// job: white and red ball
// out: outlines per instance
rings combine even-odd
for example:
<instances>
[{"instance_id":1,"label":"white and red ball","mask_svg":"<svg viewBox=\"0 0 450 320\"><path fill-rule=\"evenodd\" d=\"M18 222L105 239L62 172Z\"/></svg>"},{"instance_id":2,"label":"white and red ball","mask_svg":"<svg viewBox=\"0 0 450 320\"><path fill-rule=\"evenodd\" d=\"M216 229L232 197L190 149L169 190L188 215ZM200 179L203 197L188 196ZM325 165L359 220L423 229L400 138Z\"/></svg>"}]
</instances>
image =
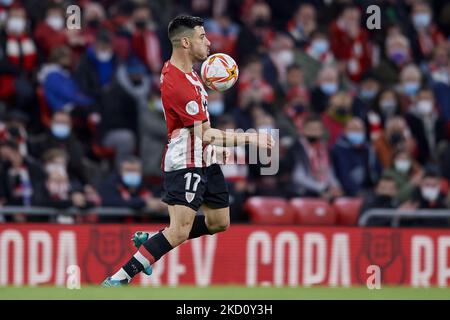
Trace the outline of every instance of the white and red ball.
<instances>
[{"instance_id":1,"label":"white and red ball","mask_svg":"<svg viewBox=\"0 0 450 320\"><path fill-rule=\"evenodd\" d=\"M203 63L201 67L201 77L204 84L209 88L216 91L225 91L229 89L236 83L239 74L239 70L237 65L233 58L226 54L222 53L215 53L217 54L210 55Z\"/></svg>"}]
</instances>

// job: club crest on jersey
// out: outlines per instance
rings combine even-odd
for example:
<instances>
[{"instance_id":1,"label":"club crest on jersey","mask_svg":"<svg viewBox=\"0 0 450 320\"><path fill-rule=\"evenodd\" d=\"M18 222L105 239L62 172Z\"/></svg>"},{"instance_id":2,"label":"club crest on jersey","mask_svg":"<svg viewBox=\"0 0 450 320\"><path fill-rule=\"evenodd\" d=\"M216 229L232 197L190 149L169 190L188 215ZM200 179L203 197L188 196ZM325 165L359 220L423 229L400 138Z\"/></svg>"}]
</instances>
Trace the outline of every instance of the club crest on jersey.
<instances>
[{"instance_id":1,"label":"club crest on jersey","mask_svg":"<svg viewBox=\"0 0 450 320\"><path fill-rule=\"evenodd\" d=\"M188 203L191 203L195 196L195 193L190 192L186 192L185 194L185 198Z\"/></svg>"},{"instance_id":2,"label":"club crest on jersey","mask_svg":"<svg viewBox=\"0 0 450 320\"><path fill-rule=\"evenodd\" d=\"M199 111L199 106L197 102L195 101L191 101L186 104L186 112L190 115L196 115Z\"/></svg>"}]
</instances>

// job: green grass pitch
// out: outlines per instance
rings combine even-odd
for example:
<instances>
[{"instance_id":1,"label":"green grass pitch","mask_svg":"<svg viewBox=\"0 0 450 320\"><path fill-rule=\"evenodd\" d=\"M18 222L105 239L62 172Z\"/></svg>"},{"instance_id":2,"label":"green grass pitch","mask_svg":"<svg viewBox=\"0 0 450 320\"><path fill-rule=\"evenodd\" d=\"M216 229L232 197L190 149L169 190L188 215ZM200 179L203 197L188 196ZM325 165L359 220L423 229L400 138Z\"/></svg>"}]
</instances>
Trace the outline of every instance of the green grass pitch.
<instances>
[{"instance_id":1,"label":"green grass pitch","mask_svg":"<svg viewBox=\"0 0 450 320\"><path fill-rule=\"evenodd\" d=\"M128 299L135 300L139 299L154 300L183 300L187 299L214 300L274 300L278 299L297 300L349 299L378 300L407 300L440 299L450 300L450 288L424 288L390 287L370 290L365 287L339 288L317 287L308 288L302 287L284 287L280 288L268 287L255 287L251 288L240 286L214 286L202 288L190 286L168 287L143 287L105 288L89 286L83 286L78 290L70 290L65 288L47 287L0 287L0 300L11 299L33 299L46 300L59 299L107 300Z\"/></svg>"}]
</instances>

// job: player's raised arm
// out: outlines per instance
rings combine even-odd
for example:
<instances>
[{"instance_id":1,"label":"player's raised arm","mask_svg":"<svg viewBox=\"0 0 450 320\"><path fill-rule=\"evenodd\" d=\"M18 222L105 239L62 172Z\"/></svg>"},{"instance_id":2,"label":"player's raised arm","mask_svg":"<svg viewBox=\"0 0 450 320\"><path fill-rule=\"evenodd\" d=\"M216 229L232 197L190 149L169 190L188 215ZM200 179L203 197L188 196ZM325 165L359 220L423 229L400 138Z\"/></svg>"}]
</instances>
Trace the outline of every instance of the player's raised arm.
<instances>
[{"instance_id":1,"label":"player's raised arm","mask_svg":"<svg viewBox=\"0 0 450 320\"><path fill-rule=\"evenodd\" d=\"M247 144L269 149L271 149L275 145L275 141L272 136L266 133L248 132L247 133L241 132L237 132L225 131L214 128L211 127L209 121L207 121L200 124L200 123L192 127L194 134L202 139L203 143L215 145L215 146L230 147L245 145Z\"/></svg>"}]
</instances>

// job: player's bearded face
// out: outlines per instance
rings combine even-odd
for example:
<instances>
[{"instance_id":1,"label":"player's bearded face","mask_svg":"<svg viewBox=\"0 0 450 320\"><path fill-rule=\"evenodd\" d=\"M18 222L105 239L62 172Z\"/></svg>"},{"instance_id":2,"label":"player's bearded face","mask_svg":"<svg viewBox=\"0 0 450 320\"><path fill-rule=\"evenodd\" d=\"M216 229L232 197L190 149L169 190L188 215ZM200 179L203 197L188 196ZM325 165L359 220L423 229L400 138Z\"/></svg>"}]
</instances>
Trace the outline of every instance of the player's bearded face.
<instances>
[{"instance_id":1,"label":"player's bearded face","mask_svg":"<svg viewBox=\"0 0 450 320\"><path fill-rule=\"evenodd\" d=\"M210 42L207 38L203 27L198 26L194 28L195 31L193 35L190 40L191 48L191 53L195 61L196 62L200 62L204 60L209 56L210 50Z\"/></svg>"}]
</instances>

